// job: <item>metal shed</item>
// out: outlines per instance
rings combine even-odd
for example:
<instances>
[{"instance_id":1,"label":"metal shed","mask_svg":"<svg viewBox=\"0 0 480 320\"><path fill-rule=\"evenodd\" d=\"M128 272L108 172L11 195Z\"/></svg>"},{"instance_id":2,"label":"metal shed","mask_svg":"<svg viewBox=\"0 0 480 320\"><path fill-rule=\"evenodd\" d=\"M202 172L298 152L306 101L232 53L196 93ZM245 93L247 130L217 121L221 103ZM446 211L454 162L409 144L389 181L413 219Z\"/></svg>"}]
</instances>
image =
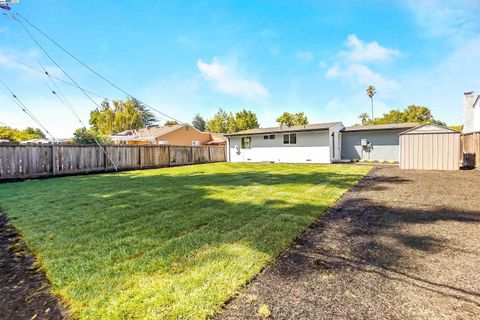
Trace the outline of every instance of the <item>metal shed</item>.
<instances>
[{"instance_id":1,"label":"metal shed","mask_svg":"<svg viewBox=\"0 0 480 320\"><path fill-rule=\"evenodd\" d=\"M400 169L406 169L431 170L458 170L460 165L460 132L435 124L424 124L409 130L405 131L400 134Z\"/></svg>"}]
</instances>

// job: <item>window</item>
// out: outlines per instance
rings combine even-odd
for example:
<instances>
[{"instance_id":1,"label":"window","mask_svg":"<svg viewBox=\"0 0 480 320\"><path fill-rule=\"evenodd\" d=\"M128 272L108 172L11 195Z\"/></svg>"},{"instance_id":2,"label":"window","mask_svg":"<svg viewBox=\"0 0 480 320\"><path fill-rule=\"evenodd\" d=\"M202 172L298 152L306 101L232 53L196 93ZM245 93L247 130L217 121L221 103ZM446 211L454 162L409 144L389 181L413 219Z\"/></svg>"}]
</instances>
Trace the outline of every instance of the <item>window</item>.
<instances>
[{"instance_id":1,"label":"window","mask_svg":"<svg viewBox=\"0 0 480 320\"><path fill-rule=\"evenodd\" d=\"M192 142L192 146L200 146L200 141L193 140Z\"/></svg>"},{"instance_id":2,"label":"window","mask_svg":"<svg viewBox=\"0 0 480 320\"><path fill-rule=\"evenodd\" d=\"M275 139L275 135L273 134L269 135L264 135L263 138L265 140L273 140Z\"/></svg>"},{"instance_id":3,"label":"window","mask_svg":"<svg viewBox=\"0 0 480 320\"><path fill-rule=\"evenodd\" d=\"M296 144L296 134L284 134L283 137L283 143L286 144Z\"/></svg>"},{"instance_id":4,"label":"window","mask_svg":"<svg viewBox=\"0 0 480 320\"><path fill-rule=\"evenodd\" d=\"M158 141L158 144L161 145L167 145L170 143L167 141Z\"/></svg>"},{"instance_id":5,"label":"window","mask_svg":"<svg viewBox=\"0 0 480 320\"><path fill-rule=\"evenodd\" d=\"M268 140L269 139L269 135L264 135L263 138L264 140Z\"/></svg>"},{"instance_id":6,"label":"window","mask_svg":"<svg viewBox=\"0 0 480 320\"><path fill-rule=\"evenodd\" d=\"M269 139L272 140L276 139L275 138L275 136L276 135L273 134L269 135Z\"/></svg>"},{"instance_id":7,"label":"window","mask_svg":"<svg viewBox=\"0 0 480 320\"><path fill-rule=\"evenodd\" d=\"M251 137L245 137L241 138L241 148L244 149L251 149Z\"/></svg>"}]
</instances>

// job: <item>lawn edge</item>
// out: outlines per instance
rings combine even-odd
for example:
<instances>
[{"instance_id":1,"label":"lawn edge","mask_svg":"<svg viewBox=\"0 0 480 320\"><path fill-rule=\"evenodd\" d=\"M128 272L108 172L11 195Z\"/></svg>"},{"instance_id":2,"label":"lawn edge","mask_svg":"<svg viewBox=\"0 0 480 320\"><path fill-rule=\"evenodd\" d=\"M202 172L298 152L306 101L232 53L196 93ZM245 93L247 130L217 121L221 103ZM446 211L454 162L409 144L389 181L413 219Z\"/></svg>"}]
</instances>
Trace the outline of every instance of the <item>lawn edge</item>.
<instances>
[{"instance_id":1,"label":"lawn edge","mask_svg":"<svg viewBox=\"0 0 480 320\"><path fill-rule=\"evenodd\" d=\"M338 203L349 193L353 191L370 175L379 168L365 164L364 166L369 167L369 171L366 172L364 176L342 193L336 201L329 207L325 209L324 213L310 224L289 243L284 250L282 250L279 254L269 261L266 265L262 267L260 271L251 278L240 287L237 290L232 296L221 305L219 306L219 310L212 315L206 319L213 319L220 315L229 304L234 300L247 291L251 284L256 280L263 274L267 272L277 261L277 260L283 256L285 256L293 250L295 246L303 244L297 242L310 229L324 219L333 212Z\"/></svg>"}]
</instances>

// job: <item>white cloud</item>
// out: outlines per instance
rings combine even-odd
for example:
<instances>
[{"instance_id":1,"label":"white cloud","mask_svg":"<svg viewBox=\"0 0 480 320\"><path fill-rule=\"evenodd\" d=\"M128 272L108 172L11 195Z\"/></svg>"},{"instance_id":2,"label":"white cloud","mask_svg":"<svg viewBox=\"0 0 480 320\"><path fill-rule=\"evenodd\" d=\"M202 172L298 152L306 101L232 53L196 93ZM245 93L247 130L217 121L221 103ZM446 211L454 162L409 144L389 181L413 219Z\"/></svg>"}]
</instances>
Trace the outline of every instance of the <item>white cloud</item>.
<instances>
[{"instance_id":1,"label":"white cloud","mask_svg":"<svg viewBox=\"0 0 480 320\"><path fill-rule=\"evenodd\" d=\"M314 56L313 52L309 51L299 51L295 53L295 58L300 61L306 63L308 63L312 61L314 57Z\"/></svg>"},{"instance_id":2,"label":"white cloud","mask_svg":"<svg viewBox=\"0 0 480 320\"><path fill-rule=\"evenodd\" d=\"M382 46L375 41L368 43L363 42L356 35L352 34L347 37L345 44L348 50L339 51L332 66L329 67L324 74L327 78L334 79L342 79L353 85L372 85L377 86L382 89L396 89L400 87L397 82L388 78L373 69L366 64L373 62L388 62L401 55L399 50L387 48Z\"/></svg>"},{"instance_id":3,"label":"white cloud","mask_svg":"<svg viewBox=\"0 0 480 320\"><path fill-rule=\"evenodd\" d=\"M480 14L480 7L477 0L458 0L454 1L448 0L409 0L405 2L407 7L414 15L417 23L423 30L426 37L439 37L448 36L452 39L459 37L464 37L469 34L476 33L478 26L478 17Z\"/></svg>"},{"instance_id":4,"label":"white cloud","mask_svg":"<svg viewBox=\"0 0 480 320\"><path fill-rule=\"evenodd\" d=\"M350 34L347 38L345 45L350 49L347 51L343 51L341 54L347 59L354 61L361 62L384 61L389 61L396 57L400 56L400 51L396 49L392 49L384 47L379 44L375 41L367 43L362 41L354 34Z\"/></svg>"},{"instance_id":5,"label":"white cloud","mask_svg":"<svg viewBox=\"0 0 480 320\"><path fill-rule=\"evenodd\" d=\"M342 73L339 66L338 65L334 65L325 72L325 76L329 78L335 78L339 77Z\"/></svg>"},{"instance_id":6,"label":"white cloud","mask_svg":"<svg viewBox=\"0 0 480 320\"><path fill-rule=\"evenodd\" d=\"M240 96L250 99L264 99L270 96L269 91L259 81L248 79L239 74L235 67L227 64L220 63L217 58L214 58L212 62L208 63L201 60L197 60L197 66L205 79L213 84L214 87L217 91L233 95Z\"/></svg>"}]
</instances>

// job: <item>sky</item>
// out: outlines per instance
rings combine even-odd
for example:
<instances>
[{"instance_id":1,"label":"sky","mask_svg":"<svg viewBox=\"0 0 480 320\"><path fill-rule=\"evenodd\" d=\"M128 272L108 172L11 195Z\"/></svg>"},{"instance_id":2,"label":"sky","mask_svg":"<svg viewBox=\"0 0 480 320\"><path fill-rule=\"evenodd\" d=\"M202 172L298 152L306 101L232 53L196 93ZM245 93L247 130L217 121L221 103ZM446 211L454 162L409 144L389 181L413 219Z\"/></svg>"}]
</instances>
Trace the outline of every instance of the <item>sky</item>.
<instances>
[{"instance_id":1,"label":"sky","mask_svg":"<svg viewBox=\"0 0 480 320\"><path fill-rule=\"evenodd\" d=\"M375 117L392 109L402 109L411 104L424 105L431 109L435 118L454 125L463 123L463 92L480 90L480 0L332 1L140 1L106 0L100 1L22 0L11 9L24 16L83 61L127 92L159 110L183 122L190 122L197 112L208 120L221 108L231 113L245 109L255 111L262 127L275 126L275 119L284 112L305 112L311 123L341 121L346 125L359 123L358 116L364 112L370 113L370 101L364 92L369 84L378 89L374 99ZM17 21L3 14L0 18L0 77L56 138L70 137L81 125L75 117L50 91L48 85L53 86L45 75L24 65L40 70L40 62L50 74L68 80L59 68L43 54ZM91 96L98 105L103 98L124 99L126 95L92 74L31 28L34 36L59 66L84 88L99 96ZM0 125L22 128L37 125L15 105L4 91L0 91ZM59 91L63 93L84 122L88 123L89 113L97 106L78 89L58 82Z\"/></svg>"}]
</instances>

